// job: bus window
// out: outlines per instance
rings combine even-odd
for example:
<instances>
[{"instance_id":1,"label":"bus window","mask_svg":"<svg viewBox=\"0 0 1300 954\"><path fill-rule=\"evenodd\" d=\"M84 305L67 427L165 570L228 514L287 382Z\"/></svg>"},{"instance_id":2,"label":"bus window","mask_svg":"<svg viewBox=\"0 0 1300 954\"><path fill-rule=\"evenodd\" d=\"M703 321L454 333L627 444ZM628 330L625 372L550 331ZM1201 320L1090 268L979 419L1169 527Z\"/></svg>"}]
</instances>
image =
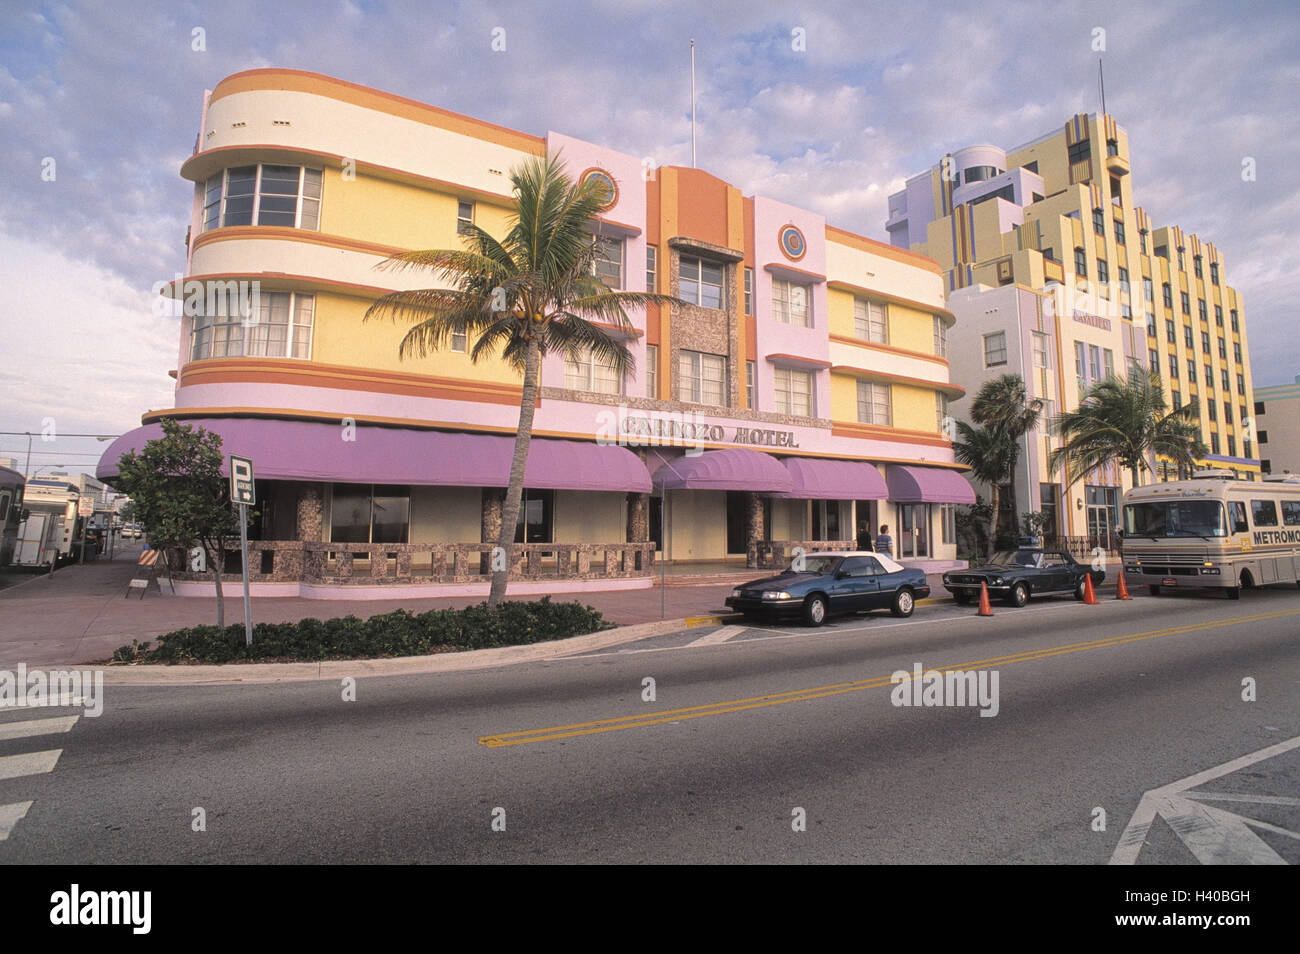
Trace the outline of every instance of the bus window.
<instances>
[{"instance_id":1,"label":"bus window","mask_svg":"<svg viewBox=\"0 0 1300 954\"><path fill-rule=\"evenodd\" d=\"M1233 527L1233 533L1244 533L1249 532L1247 521L1246 510L1244 502L1240 501L1233 501L1231 504Z\"/></svg>"},{"instance_id":2,"label":"bus window","mask_svg":"<svg viewBox=\"0 0 1300 954\"><path fill-rule=\"evenodd\" d=\"M1253 522L1256 527L1278 525L1277 512L1275 502L1270 500L1251 499L1251 506Z\"/></svg>"},{"instance_id":3,"label":"bus window","mask_svg":"<svg viewBox=\"0 0 1300 954\"><path fill-rule=\"evenodd\" d=\"M1283 519L1285 525L1290 526L1300 525L1300 501L1292 501L1288 500L1281 503Z\"/></svg>"},{"instance_id":4,"label":"bus window","mask_svg":"<svg viewBox=\"0 0 1300 954\"><path fill-rule=\"evenodd\" d=\"M1177 500L1134 503L1125 505L1126 537L1150 537L1154 539L1187 536L1220 537L1226 535L1222 507L1218 501L1196 500Z\"/></svg>"}]
</instances>

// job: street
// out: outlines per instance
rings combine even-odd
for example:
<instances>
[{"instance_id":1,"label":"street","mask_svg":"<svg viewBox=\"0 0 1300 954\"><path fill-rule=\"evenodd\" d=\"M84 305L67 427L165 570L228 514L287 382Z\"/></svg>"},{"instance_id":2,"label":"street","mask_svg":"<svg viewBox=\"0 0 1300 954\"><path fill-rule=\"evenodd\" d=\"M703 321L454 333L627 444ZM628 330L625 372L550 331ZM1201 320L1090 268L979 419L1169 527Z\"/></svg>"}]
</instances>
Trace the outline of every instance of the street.
<instances>
[{"instance_id":1,"label":"street","mask_svg":"<svg viewBox=\"0 0 1300 954\"><path fill-rule=\"evenodd\" d=\"M946 600L899 621L884 613L838 620L818 630L789 626L701 626L588 655L480 671L356 679L353 702L346 681L176 687L107 686L103 716L90 719L78 709L0 709L0 839L0 863L761 862L1185 864L1210 861L1300 861L1300 750L1300 595L1291 587L1247 592L1239 602L1187 594L1086 606L1069 599L1044 599L982 619ZM995 673L996 705L894 705L914 688L891 683L891 673L924 669ZM1143 803L1144 793L1190 779L1175 799Z\"/></svg>"}]
</instances>

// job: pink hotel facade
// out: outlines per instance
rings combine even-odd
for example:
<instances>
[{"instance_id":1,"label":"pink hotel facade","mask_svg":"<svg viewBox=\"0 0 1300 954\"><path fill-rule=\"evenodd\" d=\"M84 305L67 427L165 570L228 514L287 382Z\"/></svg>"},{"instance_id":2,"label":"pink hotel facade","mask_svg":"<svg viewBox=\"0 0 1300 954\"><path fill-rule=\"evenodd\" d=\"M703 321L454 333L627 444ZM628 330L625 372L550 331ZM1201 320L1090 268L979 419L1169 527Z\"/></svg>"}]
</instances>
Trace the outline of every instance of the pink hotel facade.
<instances>
[{"instance_id":1,"label":"pink hotel facade","mask_svg":"<svg viewBox=\"0 0 1300 954\"><path fill-rule=\"evenodd\" d=\"M485 591L484 554L496 537L521 391L518 376L501 361L471 363L464 340L423 358L398 358L405 325L361 320L369 304L389 289L437 285L437 277L376 268L398 249L459 247L463 222L502 234L511 202L509 171L530 156L560 153L571 176L604 176L613 186L612 201L591 228L602 253L598 272L610 287L659 290L686 303L632 311L634 371L621 377L592 359L546 358L514 559L514 593L564 588L648 586L655 560L779 562L794 547L841 547L887 523L904 563L944 567L956 559L953 507L974 500L945 435L946 403L964 392L950 382L942 275L933 259L833 227L816 213L740 190L703 170L643 164L642 158L553 132L535 136L318 74L269 68L230 75L205 97L197 148L180 173L195 184L184 283L167 286L181 314L174 407L151 410L101 458L98 475L111 483L121 453L158 434L163 417L196 423L222 435L225 452L254 458L259 495L250 570L258 594L344 596ZM179 304L193 288L256 281L260 313L254 323Z\"/></svg>"}]
</instances>

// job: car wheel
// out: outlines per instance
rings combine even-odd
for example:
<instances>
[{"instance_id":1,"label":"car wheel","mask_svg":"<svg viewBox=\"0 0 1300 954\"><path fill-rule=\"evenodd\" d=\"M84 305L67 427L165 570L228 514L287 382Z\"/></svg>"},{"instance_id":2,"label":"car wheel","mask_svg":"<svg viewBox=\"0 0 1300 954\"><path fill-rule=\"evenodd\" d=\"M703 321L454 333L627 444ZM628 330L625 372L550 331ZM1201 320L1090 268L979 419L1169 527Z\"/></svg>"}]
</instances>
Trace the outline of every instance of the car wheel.
<instances>
[{"instance_id":1,"label":"car wheel","mask_svg":"<svg viewBox=\"0 0 1300 954\"><path fill-rule=\"evenodd\" d=\"M1086 596L1085 588L1086 586L1086 577L1085 577L1080 579L1080 580L1074 591L1074 597L1076 600L1081 602L1085 600Z\"/></svg>"},{"instance_id":2,"label":"car wheel","mask_svg":"<svg viewBox=\"0 0 1300 954\"><path fill-rule=\"evenodd\" d=\"M803 615L806 624L814 627L822 625L825 621L827 613L827 605L825 597L818 594L810 597L805 601Z\"/></svg>"},{"instance_id":3,"label":"car wheel","mask_svg":"<svg viewBox=\"0 0 1300 954\"><path fill-rule=\"evenodd\" d=\"M969 605L972 600L972 595L964 591L961 591L953 593L953 599L957 605Z\"/></svg>"},{"instance_id":4,"label":"car wheel","mask_svg":"<svg viewBox=\"0 0 1300 954\"><path fill-rule=\"evenodd\" d=\"M1015 607L1022 607L1026 605L1029 600L1029 590L1027 584L1023 582L1018 582L1012 588L1007 598L1008 603Z\"/></svg>"},{"instance_id":5,"label":"car wheel","mask_svg":"<svg viewBox=\"0 0 1300 954\"><path fill-rule=\"evenodd\" d=\"M1154 596L1158 596L1161 591L1161 587L1158 585L1148 585L1147 588L1150 595Z\"/></svg>"},{"instance_id":6,"label":"car wheel","mask_svg":"<svg viewBox=\"0 0 1300 954\"><path fill-rule=\"evenodd\" d=\"M899 589L895 595L891 608L892 615L896 617L908 617L912 615L915 605L913 594L910 589L904 587Z\"/></svg>"}]
</instances>

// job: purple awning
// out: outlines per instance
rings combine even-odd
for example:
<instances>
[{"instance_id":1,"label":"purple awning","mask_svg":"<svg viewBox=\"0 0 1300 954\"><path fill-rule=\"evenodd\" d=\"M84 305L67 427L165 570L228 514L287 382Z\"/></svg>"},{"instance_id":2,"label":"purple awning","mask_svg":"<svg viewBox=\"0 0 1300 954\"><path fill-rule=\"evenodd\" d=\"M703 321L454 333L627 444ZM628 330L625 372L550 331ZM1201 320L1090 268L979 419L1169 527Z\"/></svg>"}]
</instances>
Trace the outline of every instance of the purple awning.
<instances>
[{"instance_id":1,"label":"purple awning","mask_svg":"<svg viewBox=\"0 0 1300 954\"><path fill-rule=\"evenodd\" d=\"M793 485L791 475L777 459L767 454L746 449L723 449L704 452L694 456L686 455L666 462L654 474L654 486L664 489L725 490L771 493L790 491Z\"/></svg>"},{"instance_id":2,"label":"purple awning","mask_svg":"<svg viewBox=\"0 0 1300 954\"><path fill-rule=\"evenodd\" d=\"M887 469L888 498L891 502L904 503L916 502L974 504L976 499L974 489L959 472L947 469L907 465L889 465Z\"/></svg>"},{"instance_id":3,"label":"purple awning","mask_svg":"<svg viewBox=\"0 0 1300 954\"><path fill-rule=\"evenodd\" d=\"M773 496L806 499L870 500L888 498L888 490L885 480L876 467L869 463L811 458L787 458L782 462L792 477L793 485L791 491Z\"/></svg>"},{"instance_id":4,"label":"purple awning","mask_svg":"<svg viewBox=\"0 0 1300 954\"><path fill-rule=\"evenodd\" d=\"M223 453L252 458L256 477L267 479L442 486L504 487L508 484L514 437L356 425L354 434L347 434L341 424L256 418L201 418L182 421L221 435ZM620 446L537 438L531 441L524 484L531 489L639 492L648 493L653 488L646 467L632 451ZM110 483L117 475L120 456L162 436L161 424L148 424L119 437L101 457L96 476Z\"/></svg>"}]
</instances>

